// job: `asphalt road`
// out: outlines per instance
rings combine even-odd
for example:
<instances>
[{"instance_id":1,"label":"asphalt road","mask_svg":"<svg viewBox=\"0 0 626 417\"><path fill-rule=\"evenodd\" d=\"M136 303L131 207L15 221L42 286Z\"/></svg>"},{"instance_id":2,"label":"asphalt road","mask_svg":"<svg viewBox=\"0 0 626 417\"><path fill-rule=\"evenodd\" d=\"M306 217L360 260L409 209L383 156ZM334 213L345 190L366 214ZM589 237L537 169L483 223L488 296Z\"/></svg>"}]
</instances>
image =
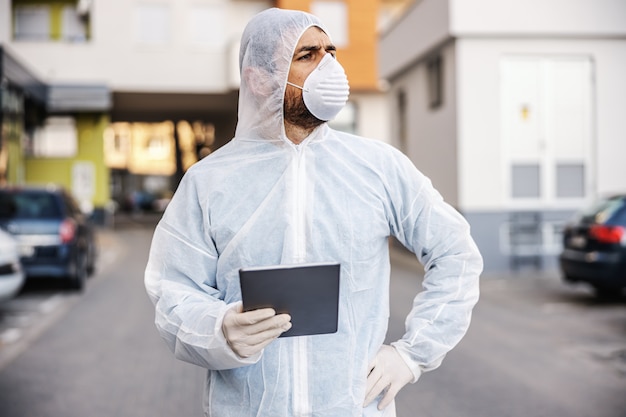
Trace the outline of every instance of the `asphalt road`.
<instances>
[{"instance_id":1,"label":"asphalt road","mask_svg":"<svg viewBox=\"0 0 626 417\"><path fill-rule=\"evenodd\" d=\"M174 360L154 329L152 307L144 291L142 279L151 233L150 228L128 223L99 233L104 248L95 277L89 279L84 294L75 294L55 285L40 283L30 284L19 297L0 309L0 417L120 417L201 416L203 369ZM416 384L406 387L397 398L398 417L626 417L626 301L599 302L584 288L563 286L554 274L537 275L529 271L517 276L487 277L481 282L482 295L466 338L448 356L440 368L423 376ZM398 254L393 261L392 305L389 341L401 336L404 317L420 282L419 267L409 259Z\"/></svg>"},{"instance_id":2,"label":"asphalt road","mask_svg":"<svg viewBox=\"0 0 626 417\"><path fill-rule=\"evenodd\" d=\"M114 234L99 235L110 252L101 259L101 267L87 284L85 292L81 295L61 293L51 323L9 363L0 372L0 416L5 417L117 417L202 416L201 401L204 372L199 368L176 360L160 339L153 324L153 311L144 289L142 279L151 234L149 229L131 227ZM27 294L50 291L49 286L40 285ZM50 317L32 313L43 321L49 321ZM29 329L25 329L23 339L29 339Z\"/></svg>"},{"instance_id":3,"label":"asphalt road","mask_svg":"<svg viewBox=\"0 0 626 417\"><path fill-rule=\"evenodd\" d=\"M590 290L584 287L569 287L560 282L557 273L540 274L528 269L519 274L499 277L489 276L482 279L480 300L473 313L472 324L466 336L455 349L448 354L441 367L423 375L417 383L404 389L398 396L398 417L449 417L458 416L481 417L626 417L626 300L602 301L595 298ZM414 288L410 276L410 264L395 262L392 297L395 301L388 339L400 338L403 328L399 319L409 311Z\"/></svg>"}]
</instances>

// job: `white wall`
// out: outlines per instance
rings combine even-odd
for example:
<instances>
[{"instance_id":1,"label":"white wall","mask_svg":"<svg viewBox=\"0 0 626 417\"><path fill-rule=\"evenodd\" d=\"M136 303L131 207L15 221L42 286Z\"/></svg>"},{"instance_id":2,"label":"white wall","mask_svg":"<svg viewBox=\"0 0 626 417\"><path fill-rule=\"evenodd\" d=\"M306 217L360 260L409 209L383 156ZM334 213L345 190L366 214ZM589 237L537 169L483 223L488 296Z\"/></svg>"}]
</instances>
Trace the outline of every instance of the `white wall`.
<instances>
[{"instance_id":1,"label":"white wall","mask_svg":"<svg viewBox=\"0 0 626 417\"><path fill-rule=\"evenodd\" d=\"M446 41L449 37L449 16L447 0L422 0L411 7L406 13L396 24L380 37L378 52L378 64L380 77L386 79L392 78L405 68L434 47Z\"/></svg>"},{"instance_id":2,"label":"white wall","mask_svg":"<svg viewBox=\"0 0 626 417\"><path fill-rule=\"evenodd\" d=\"M457 94L458 112L457 117L459 157L459 197L462 207L471 210L499 207L503 204L504 187L501 174L501 144L499 132L499 85L498 80L499 62L498 51L493 47L491 42L459 39L456 43L457 57Z\"/></svg>"},{"instance_id":3,"label":"white wall","mask_svg":"<svg viewBox=\"0 0 626 417\"><path fill-rule=\"evenodd\" d=\"M390 144L390 126L387 97L381 93L359 93L350 98L355 101L358 107L357 126L357 134L369 138L381 140Z\"/></svg>"},{"instance_id":4,"label":"white wall","mask_svg":"<svg viewBox=\"0 0 626 417\"><path fill-rule=\"evenodd\" d=\"M598 194L602 195L615 192L624 192L626 188L626 165L623 157L626 153L626 40L620 41L609 41L602 44L594 55L596 67L596 123L598 143L597 150L597 170L598 182L597 186Z\"/></svg>"},{"instance_id":5,"label":"white wall","mask_svg":"<svg viewBox=\"0 0 626 417\"><path fill-rule=\"evenodd\" d=\"M623 156L626 152L626 119L624 111L626 103L626 40L612 39L580 40L552 39L499 39L472 38L457 40L458 129L460 173L460 204L466 210L497 210L506 209L506 189L503 183L504 173L500 132L500 91L499 66L501 57L506 54L543 55L562 55L591 56L595 67L595 126L594 133L596 158L595 167L596 187L595 194L626 190L626 166L623 162Z\"/></svg>"},{"instance_id":6,"label":"white wall","mask_svg":"<svg viewBox=\"0 0 626 417\"><path fill-rule=\"evenodd\" d=\"M0 43L5 44L10 39L11 31L11 19L10 4L10 0L0 0Z\"/></svg>"},{"instance_id":7,"label":"white wall","mask_svg":"<svg viewBox=\"0 0 626 417\"><path fill-rule=\"evenodd\" d=\"M449 203L455 206L459 206L458 191L458 159L456 115L457 111L455 78L456 66L455 47L454 43L449 43L440 50L443 61L444 81L442 105L436 109L429 109L428 96L427 73L425 61L418 63L395 80L390 95L390 108L397 109L397 95L399 90L403 90L406 94L407 106L407 147L403 150L423 173L431 179L434 185ZM399 146L398 137L398 119L397 114L392 114L392 120L394 124L392 131L392 144Z\"/></svg>"},{"instance_id":8,"label":"white wall","mask_svg":"<svg viewBox=\"0 0 626 417\"><path fill-rule=\"evenodd\" d=\"M481 34L495 34L499 36L506 34L527 34L535 36L539 34L558 34L562 36L573 35L623 35L626 31L626 0L526 0L522 1L502 0L447 0L450 4L450 14L451 32L456 36L463 36Z\"/></svg>"},{"instance_id":9,"label":"white wall","mask_svg":"<svg viewBox=\"0 0 626 417\"><path fill-rule=\"evenodd\" d=\"M48 42L44 44L36 42L9 42L11 48L21 60L38 69L48 83L78 83L96 82L105 83L115 91L186 92L208 93L226 91L232 84L233 75L227 71L238 71L229 59L233 43L238 42L241 32L250 17L270 5L270 1L186 0L109 0L93 2L92 17L92 39L86 43ZM143 4L167 4L170 11L170 38L165 44L155 46L141 45L136 42L136 7ZM192 8L198 6L223 8L226 21L223 26L227 32L221 44L198 46L190 41L189 25ZM4 23L9 13L9 0L0 0L0 22ZM0 40L10 39L11 35L3 24Z\"/></svg>"}]
</instances>

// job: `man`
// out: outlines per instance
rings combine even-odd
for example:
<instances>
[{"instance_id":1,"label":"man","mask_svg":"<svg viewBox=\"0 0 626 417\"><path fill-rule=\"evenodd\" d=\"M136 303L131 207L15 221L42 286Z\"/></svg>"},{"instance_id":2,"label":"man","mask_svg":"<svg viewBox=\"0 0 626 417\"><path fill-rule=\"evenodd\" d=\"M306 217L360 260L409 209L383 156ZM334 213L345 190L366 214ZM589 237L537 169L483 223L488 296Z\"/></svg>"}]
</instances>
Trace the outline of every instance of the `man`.
<instances>
[{"instance_id":1,"label":"man","mask_svg":"<svg viewBox=\"0 0 626 417\"><path fill-rule=\"evenodd\" d=\"M348 85L328 33L318 19L304 12L269 9L254 17L243 32L240 56L241 82L238 125L233 140L195 165L186 174L155 231L145 278L147 291L156 308L156 326L177 358L208 368L204 404L206 416L329 416L395 416L394 396L405 384L417 381L421 373L436 368L466 332L478 294L478 279L483 263L470 235L468 224L441 197L405 156L387 144L331 130L327 124L347 101ZM289 315L269 309L242 312L238 270L243 267L328 262L340 262L340 301L338 331L333 334L276 338L291 327ZM389 236L394 236L418 256L426 271L422 288L406 321L406 334L390 346L384 345L389 315Z\"/></svg>"}]
</instances>

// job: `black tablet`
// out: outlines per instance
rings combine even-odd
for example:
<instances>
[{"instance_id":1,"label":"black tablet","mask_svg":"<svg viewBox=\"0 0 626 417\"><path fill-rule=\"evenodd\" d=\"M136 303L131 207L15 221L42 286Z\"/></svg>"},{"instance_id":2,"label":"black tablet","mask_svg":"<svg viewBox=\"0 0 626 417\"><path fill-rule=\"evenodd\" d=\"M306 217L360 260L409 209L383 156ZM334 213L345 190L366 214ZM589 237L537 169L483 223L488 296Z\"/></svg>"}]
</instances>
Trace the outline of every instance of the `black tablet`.
<instances>
[{"instance_id":1,"label":"black tablet","mask_svg":"<svg viewBox=\"0 0 626 417\"><path fill-rule=\"evenodd\" d=\"M337 332L339 295L340 263L315 263L317 264L288 265L248 268L243 268L239 270L242 298L244 311L269 307L273 308L279 313L287 313L291 315L292 327L279 337L285 337L333 333Z\"/></svg>"}]
</instances>

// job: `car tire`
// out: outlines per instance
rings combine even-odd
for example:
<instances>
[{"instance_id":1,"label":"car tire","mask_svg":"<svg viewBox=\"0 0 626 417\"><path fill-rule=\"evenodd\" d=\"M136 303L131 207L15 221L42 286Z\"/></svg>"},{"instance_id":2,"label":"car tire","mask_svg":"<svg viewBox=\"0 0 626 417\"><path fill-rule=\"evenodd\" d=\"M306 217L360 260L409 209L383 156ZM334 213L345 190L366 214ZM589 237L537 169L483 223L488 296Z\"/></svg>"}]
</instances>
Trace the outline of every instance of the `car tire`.
<instances>
[{"instance_id":1,"label":"car tire","mask_svg":"<svg viewBox=\"0 0 626 417\"><path fill-rule=\"evenodd\" d=\"M571 283L575 283L579 280L573 276L569 274L563 272L562 277L565 282Z\"/></svg>"},{"instance_id":2,"label":"car tire","mask_svg":"<svg viewBox=\"0 0 626 417\"><path fill-rule=\"evenodd\" d=\"M595 285L594 288L596 297L600 299L607 300L613 300L618 299L622 297L622 289L608 286Z\"/></svg>"},{"instance_id":3,"label":"car tire","mask_svg":"<svg viewBox=\"0 0 626 417\"><path fill-rule=\"evenodd\" d=\"M95 271L97 255L96 248L91 248L90 253L86 262L86 269L87 277L89 277L93 275Z\"/></svg>"},{"instance_id":4,"label":"car tire","mask_svg":"<svg viewBox=\"0 0 626 417\"><path fill-rule=\"evenodd\" d=\"M69 285L72 290L81 291L84 289L84 285L87 277L87 260L85 254L80 254L77 259L73 274L70 275L69 280Z\"/></svg>"}]
</instances>

